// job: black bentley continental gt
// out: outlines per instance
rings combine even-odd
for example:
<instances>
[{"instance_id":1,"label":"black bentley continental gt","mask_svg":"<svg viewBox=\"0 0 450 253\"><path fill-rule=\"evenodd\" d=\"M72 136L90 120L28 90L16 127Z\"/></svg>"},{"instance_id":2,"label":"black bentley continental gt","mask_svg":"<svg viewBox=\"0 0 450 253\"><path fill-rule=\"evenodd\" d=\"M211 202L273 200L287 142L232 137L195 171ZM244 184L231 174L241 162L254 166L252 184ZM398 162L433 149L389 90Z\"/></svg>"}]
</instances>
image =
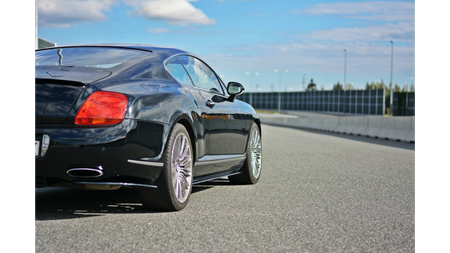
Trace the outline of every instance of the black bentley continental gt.
<instances>
[{"instance_id":1,"label":"black bentley continental gt","mask_svg":"<svg viewBox=\"0 0 450 253\"><path fill-rule=\"evenodd\" d=\"M250 105L234 98L244 92L244 87L236 82L229 82L226 87L213 69L197 56L179 49L140 45L102 44L96 45L58 47L36 50L35 57L35 159L36 187L81 185L84 189L99 190L113 190L122 187L138 187L144 207L155 210L174 211L183 209L188 202L193 185L227 176L233 184L256 184L260 178L262 166L261 127L259 117Z\"/></svg>"}]
</instances>

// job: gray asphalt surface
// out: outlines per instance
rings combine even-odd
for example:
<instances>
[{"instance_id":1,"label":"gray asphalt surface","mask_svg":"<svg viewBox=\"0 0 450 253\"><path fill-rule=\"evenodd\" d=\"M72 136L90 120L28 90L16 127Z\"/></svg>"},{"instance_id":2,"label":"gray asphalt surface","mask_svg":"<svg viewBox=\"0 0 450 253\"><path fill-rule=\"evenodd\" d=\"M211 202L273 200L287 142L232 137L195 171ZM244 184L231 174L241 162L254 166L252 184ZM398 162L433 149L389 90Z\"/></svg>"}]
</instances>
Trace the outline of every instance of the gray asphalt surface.
<instances>
[{"instance_id":1,"label":"gray asphalt surface","mask_svg":"<svg viewBox=\"0 0 450 253\"><path fill-rule=\"evenodd\" d=\"M132 189L123 189L116 191L84 191L77 187L60 189L56 188L36 189L36 220L35 224L36 252L414 252L415 248L415 172L415 144L278 127L263 125L263 167L262 178L258 184L249 186L231 185L226 178L196 186L187 207L182 212L158 213L146 212L139 202L136 191Z\"/></svg>"}]
</instances>

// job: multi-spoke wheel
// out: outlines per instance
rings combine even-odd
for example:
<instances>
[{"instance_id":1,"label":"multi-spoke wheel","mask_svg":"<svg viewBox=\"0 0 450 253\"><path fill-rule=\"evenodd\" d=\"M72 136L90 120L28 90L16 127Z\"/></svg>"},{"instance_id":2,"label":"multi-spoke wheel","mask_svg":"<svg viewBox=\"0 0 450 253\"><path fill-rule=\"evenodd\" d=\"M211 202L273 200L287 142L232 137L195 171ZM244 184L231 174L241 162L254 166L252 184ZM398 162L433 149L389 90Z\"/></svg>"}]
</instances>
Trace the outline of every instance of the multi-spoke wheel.
<instances>
[{"instance_id":1,"label":"multi-spoke wheel","mask_svg":"<svg viewBox=\"0 0 450 253\"><path fill-rule=\"evenodd\" d=\"M229 179L232 183L247 184L256 184L259 180L261 174L262 166L262 154L261 135L259 127L254 123L253 123L250 134L247 146L247 157L245 162L241 170L241 174L236 175L234 176L230 176Z\"/></svg>"},{"instance_id":2,"label":"multi-spoke wheel","mask_svg":"<svg viewBox=\"0 0 450 253\"><path fill-rule=\"evenodd\" d=\"M192 165L193 167L192 157L191 144L190 146L189 136L181 132L176 135L175 139L174 144L171 151L171 167L172 185L172 189L178 202L183 203L187 200L191 191L192 185Z\"/></svg>"},{"instance_id":3,"label":"multi-spoke wheel","mask_svg":"<svg viewBox=\"0 0 450 253\"><path fill-rule=\"evenodd\" d=\"M261 139L259 131L257 127L252 129L251 136L250 144L249 146L250 150L249 150L251 158L251 162L252 176L257 179L259 179L261 171L262 165L261 160L262 162L262 156Z\"/></svg>"},{"instance_id":4,"label":"multi-spoke wheel","mask_svg":"<svg viewBox=\"0 0 450 253\"><path fill-rule=\"evenodd\" d=\"M176 124L173 129L170 135L163 155L164 165L161 174L156 183L158 188L156 189L145 188L140 191L142 200L144 207L152 209L168 211L175 211L183 209L187 205L192 188L193 170L193 154L191 142L189 135L184 126L180 124Z\"/></svg>"}]
</instances>

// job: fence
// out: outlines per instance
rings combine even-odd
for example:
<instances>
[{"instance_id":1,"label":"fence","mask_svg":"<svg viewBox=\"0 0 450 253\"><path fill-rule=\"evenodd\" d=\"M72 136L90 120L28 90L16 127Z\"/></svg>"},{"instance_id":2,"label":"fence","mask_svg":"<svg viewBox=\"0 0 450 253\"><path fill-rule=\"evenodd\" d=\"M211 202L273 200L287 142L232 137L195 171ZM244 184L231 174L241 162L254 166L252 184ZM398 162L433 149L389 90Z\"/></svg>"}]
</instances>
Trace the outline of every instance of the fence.
<instances>
[{"instance_id":1,"label":"fence","mask_svg":"<svg viewBox=\"0 0 450 253\"><path fill-rule=\"evenodd\" d=\"M393 106L394 112L393 110L393 115L398 116L415 116L415 94L414 92L410 92L408 93L394 93L393 100Z\"/></svg>"},{"instance_id":2,"label":"fence","mask_svg":"<svg viewBox=\"0 0 450 253\"><path fill-rule=\"evenodd\" d=\"M386 115L386 110L389 106L389 96L386 97L384 88L375 90L360 90L344 91L340 90L332 91L293 92L266 92L252 93L254 92L245 93L237 98L252 105L255 109L266 110L284 110L305 111L322 112L339 113L361 115ZM394 93L394 116L414 116L414 93Z\"/></svg>"}]
</instances>

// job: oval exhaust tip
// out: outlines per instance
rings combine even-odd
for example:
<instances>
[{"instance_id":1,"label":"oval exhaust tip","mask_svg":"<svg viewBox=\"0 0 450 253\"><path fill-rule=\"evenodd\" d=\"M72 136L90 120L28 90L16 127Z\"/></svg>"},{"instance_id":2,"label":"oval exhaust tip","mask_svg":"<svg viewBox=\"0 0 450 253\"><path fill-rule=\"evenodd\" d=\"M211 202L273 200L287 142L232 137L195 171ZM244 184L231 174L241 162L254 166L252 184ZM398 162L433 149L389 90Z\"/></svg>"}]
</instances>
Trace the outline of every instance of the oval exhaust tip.
<instances>
[{"instance_id":1,"label":"oval exhaust tip","mask_svg":"<svg viewBox=\"0 0 450 253\"><path fill-rule=\"evenodd\" d=\"M99 177L103 175L103 171L102 171L101 167L99 168L73 168L68 170L67 173L70 177L79 178L95 178Z\"/></svg>"}]
</instances>

